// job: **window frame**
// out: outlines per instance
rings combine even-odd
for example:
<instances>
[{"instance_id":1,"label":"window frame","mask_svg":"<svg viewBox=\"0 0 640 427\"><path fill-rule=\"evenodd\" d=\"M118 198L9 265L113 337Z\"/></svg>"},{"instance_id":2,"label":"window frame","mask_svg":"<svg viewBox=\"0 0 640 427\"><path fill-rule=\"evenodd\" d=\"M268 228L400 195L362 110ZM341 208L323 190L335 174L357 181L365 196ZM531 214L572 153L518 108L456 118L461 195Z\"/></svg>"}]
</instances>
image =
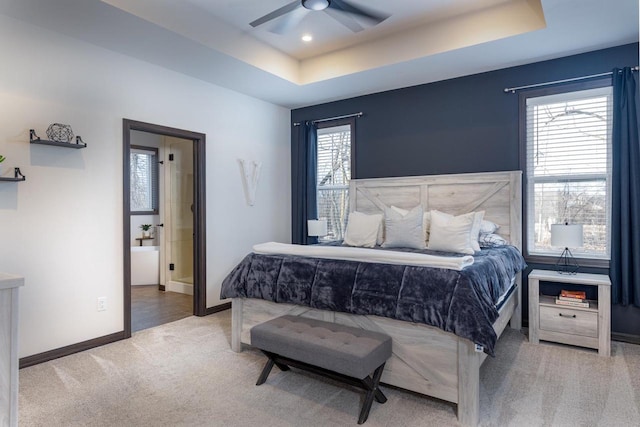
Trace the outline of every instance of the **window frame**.
<instances>
[{"instance_id":1,"label":"window frame","mask_svg":"<svg viewBox=\"0 0 640 427\"><path fill-rule=\"evenodd\" d=\"M160 182L158 165L159 161L159 149L155 147L138 145L130 145L130 158L134 150L148 151L156 157L156 162L152 165L153 171L153 175L152 179L156 182L152 182L152 203L156 207L150 210L136 210L130 209L130 215L159 215L159 186ZM132 190L130 187L130 193Z\"/></svg>"},{"instance_id":2,"label":"window frame","mask_svg":"<svg viewBox=\"0 0 640 427\"><path fill-rule=\"evenodd\" d=\"M351 174L350 179L351 180L356 178L356 163L355 159L356 153L355 145L356 137L356 117L348 117L346 118L327 120L316 122L317 130L347 125L350 127L350 170ZM320 215L320 211L317 183L316 185L316 199L318 216ZM348 213L351 212L351 197L349 194L349 201L347 213L347 218L345 221L345 225L348 220ZM325 239L321 237L318 240L322 242L330 242L336 240ZM349 190L350 185L347 185L347 190ZM318 168L316 164L316 175Z\"/></svg>"},{"instance_id":3,"label":"window frame","mask_svg":"<svg viewBox=\"0 0 640 427\"><path fill-rule=\"evenodd\" d=\"M520 91L518 100L519 122L519 147L520 169L523 173L522 194L523 254L526 261L533 264L555 264L561 252L547 255L529 253L528 238L528 230L529 224L528 209L529 193L528 195L529 182L527 158L527 99L593 89L608 87L612 85L611 77L551 86L547 87ZM576 259L580 266L599 268L609 268L610 259L577 257ZM611 227L611 218L608 218L608 226ZM608 245L611 245L611 237L609 237ZM611 192L607 198L611 199ZM612 191L611 186L608 191Z\"/></svg>"}]
</instances>

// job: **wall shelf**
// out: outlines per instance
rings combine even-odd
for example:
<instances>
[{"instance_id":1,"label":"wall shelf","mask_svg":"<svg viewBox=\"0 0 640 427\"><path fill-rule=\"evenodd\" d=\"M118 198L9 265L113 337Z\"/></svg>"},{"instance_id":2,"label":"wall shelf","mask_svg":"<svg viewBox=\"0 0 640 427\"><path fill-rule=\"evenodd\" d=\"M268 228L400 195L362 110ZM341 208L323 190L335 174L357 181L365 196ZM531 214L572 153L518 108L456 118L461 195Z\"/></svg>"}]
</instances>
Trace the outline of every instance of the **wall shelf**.
<instances>
[{"instance_id":1,"label":"wall shelf","mask_svg":"<svg viewBox=\"0 0 640 427\"><path fill-rule=\"evenodd\" d=\"M82 139L80 135L76 136L76 143L66 142L61 142L49 140L44 140L37 136L34 129L30 129L30 143L33 144L47 145L61 147L78 149L87 147L87 145Z\"/></svg>"},{"instance_id":2,"label":"wall shelf","mask_svg":"<svg viewBox=\"0 0 640 427\"><path fill-rule=\"evenodd\" d=\"M154 237L139 237L134 239L137 241L139 241L139 246L143 246L143 241L146 240L153 240L156 238Z\"/></svg>"},{"instance_id":3,"label":"wall shelf","mask_svg":"<svg viewBox=\"0 0 640 427\"><path fill-rule=\"evenodd\" d=\"M20 168L16 167L14 169L14 177L0 177L0 181L5 182L14 182L25 181L26 177L21 173Z\"/></svg>"}]
</instances>

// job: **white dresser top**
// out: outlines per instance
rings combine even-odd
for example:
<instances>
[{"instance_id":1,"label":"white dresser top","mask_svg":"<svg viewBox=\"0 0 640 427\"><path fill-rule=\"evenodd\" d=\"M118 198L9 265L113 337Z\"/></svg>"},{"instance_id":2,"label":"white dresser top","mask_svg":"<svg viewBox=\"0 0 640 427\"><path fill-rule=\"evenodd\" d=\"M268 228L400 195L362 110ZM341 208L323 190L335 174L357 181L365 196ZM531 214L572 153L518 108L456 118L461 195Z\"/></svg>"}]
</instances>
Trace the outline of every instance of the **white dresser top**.
<instances>
[{"instance_id":1,"label":"white dresser top","mask_svg":"<svg viewBox=\"0 0 640 427\"><path fill-rule=\"evenodd\" d=\"M6 273L0 272L0 290L9 289L19 287L24 285L24 279L23 277Z\"/></svg>"}]
</instances>

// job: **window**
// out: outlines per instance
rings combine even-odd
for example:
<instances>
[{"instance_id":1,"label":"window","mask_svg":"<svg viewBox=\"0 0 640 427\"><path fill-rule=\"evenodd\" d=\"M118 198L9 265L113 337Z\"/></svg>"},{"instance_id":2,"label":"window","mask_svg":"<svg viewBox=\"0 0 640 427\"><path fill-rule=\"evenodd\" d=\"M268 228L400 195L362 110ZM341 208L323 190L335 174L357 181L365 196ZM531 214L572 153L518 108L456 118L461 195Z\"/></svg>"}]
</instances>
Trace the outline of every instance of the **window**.
<instances>
[{"instance_id":1,"label":"window","mask_svg":"<svg viewBox=\"0 0 640 427\"><path fill-rule=\"evenodd\" d=\"M157 148L138 146L132 146L130 153L130 206L131 214L158 214L158 152Z\"/></svg>"},{"instance_id":2,"label":"window","mask_svg":"<svg viewBox=\"0 0 640 427\"><path fill-rule=\"evenodd\" d=\"M610 259L611 177L612 88L608 86L535 97L526 96L526 121L527 231L527 251L529 255L558 255L563 249L550 246L550 225L558 223L583 224L584 244L582 248L570 248L575 256L581 258Z\"/></svg>"},{"instance_id":3,"label":"window","mask_svg":"<svg viewBox=\"0 0 640 427\"><path fill-rule=\"evenodd\" d=\"M325 124L320 124L317 134L317 190L318 218L326 219L328 235L320 239L324 241L343 240L349 209L349 184L352 172L352 159L351 148L353 120L346 124L334 125L337 123Z\"/></svg>"}]
</instances>

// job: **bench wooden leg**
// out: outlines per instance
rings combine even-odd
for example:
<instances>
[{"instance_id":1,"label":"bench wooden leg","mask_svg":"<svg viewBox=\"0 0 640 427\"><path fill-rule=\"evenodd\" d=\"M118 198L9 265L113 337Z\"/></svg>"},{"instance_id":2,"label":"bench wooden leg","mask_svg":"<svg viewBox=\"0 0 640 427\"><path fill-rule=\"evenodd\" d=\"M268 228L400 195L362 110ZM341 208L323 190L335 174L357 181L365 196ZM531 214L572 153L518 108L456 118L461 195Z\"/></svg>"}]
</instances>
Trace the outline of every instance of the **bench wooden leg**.
<instances>
[{"instance_id":1,"label":"bench wooden leg","mask_svg":"<svg viewBox=\"0 0 640 427\"><path fill-rule=\"evenodd\" d=\"M385 364L383 364L375 370L372 378L366 378L362 381L366 386L367 391L363 405L358 420L358 424L363 424L367 420L374 398L379 402L382 403L386 402L386 397L379 389L379 383Z\"/></svg>"},{"instance_id":2,"label":"bench wooden leg","mask_svg":"<svg viewBox=\"0 0 640 427\"><path fill-rule=\"evenodd\" d=\"M260 385L265 382L274 365L278 366L283 371L290 370L289 365L301 369L336 380L362 388L367 392L359 415L358 424L363 424L367 419L374 399L380 403L385 403L387 399L383 392L379 389L379 384L385 364L384 363L375 370L372 376L368 376L363 379L355 378L309 364L284 357L268 351L260 350L269 358L256 384Z\"/></svg>"},{"instance_id":3,"label":"bench wooden leg","mask_svg":"<svg viewBox=\"0 0 640 427\"><path fill-rule=\"evenodd\" d=\"M269 358L260 375L259 378L256 383L256 386L263 384L266 380L274 364L274 360L270 358Z\"/></svg>"},{"instance_id":4,"label":"bench wooden leg","mask_svg":"<svg viewBox=\"0 0 640 427\"><path fill-rule=\"evenodd\" d=\"M366 378L362 380L361 380L364 386L362 388L366 390L373 389L375 389L374 395L374 399L379 403L385 403L387 400L386 396L382 392L379 387L374 387L373 384L373 380L369 377Z\"/></svg>"},{"instance_id":5,"label":"bench wooden leg","mask_svg":"<svg viewBox=\"0 0 640 427\"><path fill-rule=\"evenodd\" d=\"M287 365L282 363L281 361L277 360L277 355L266 351L262 351L268 358L266 365L265 365L261 374L256 384L256 385L260 385L264 383L273 368L274 364L282 371L287 371L290 369Z\"/></svg>"},{"instance_id":6,"label":"bench wooden leg","mask_svg":"<svg viewBox=\"0 0 640 427\"><path fill-rule=\"evenodd\" d=\"M377 402L382 404L386 402L387 400L386 396L384 395L378 386L376 386L375 391L374 397Z\"/></svg>"},{"instance_id":7,"label":"bench wooden leg","mask_svg":"<svg viewBox=\"0 0 640 427\"><path fill-rule=\"evenodd\" d=\"M278 355L274 353L263 350L261 350L263 354L264 354L282 371L286 371L290 370L289 366L284 363L283 362L279 355Z\"/></svg>"}]
</instances>

